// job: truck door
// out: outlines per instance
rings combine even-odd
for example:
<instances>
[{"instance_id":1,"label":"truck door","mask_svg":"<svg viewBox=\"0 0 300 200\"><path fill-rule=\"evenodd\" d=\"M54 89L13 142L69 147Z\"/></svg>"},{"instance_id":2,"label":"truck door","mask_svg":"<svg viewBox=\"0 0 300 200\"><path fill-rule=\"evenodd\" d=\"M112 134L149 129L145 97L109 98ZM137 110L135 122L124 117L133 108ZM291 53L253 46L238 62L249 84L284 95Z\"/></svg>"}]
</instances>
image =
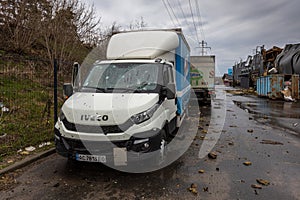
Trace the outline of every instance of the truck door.
<instances>
[{"instance_id":1,"label":"truck door","mask_svg":"<svg viewBox=\"0 0 300 200\"><path fill-rule=\"evenodd\" d=\"M177 107L175 102L175 98L173 99L169 99L165 98L163 105L167 112L166 112L168 116L167 117L169 121L175 117L176 115ZM175 79L174 79L172 67L169 65L164 65L163 74L163 85L167 87L169 83L173 84L175 83ZM176 92L175 90L174 92Z\"/></svg>"}]
</instances>

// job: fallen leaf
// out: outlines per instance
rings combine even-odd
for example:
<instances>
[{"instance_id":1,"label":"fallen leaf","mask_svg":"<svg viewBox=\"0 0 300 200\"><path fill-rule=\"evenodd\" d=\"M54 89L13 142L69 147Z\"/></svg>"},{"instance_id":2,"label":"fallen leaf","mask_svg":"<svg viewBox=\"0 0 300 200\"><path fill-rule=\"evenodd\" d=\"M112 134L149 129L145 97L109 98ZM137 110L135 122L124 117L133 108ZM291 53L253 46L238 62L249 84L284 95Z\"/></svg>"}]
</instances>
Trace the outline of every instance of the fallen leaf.
<instances>
[{"instance_id":1,"label":"fallen leaf","mask_svg":"<svg viewBox=\"0 0 300 200\"><path fill-rule=\"evenodd\" d=\"M206 192L208 192L208 187L203 187L203 191Z\"/></svg>"},{"instance_id":2,"label":"fallen leaf","mask_svg":"<svg viewBox=\"0 0 300 200\"><path fill-rule=\"evenodd\" d=\"M18 154L22 155L29 155L29 152L27 151L23 151Z\"/></svg>"},{"instance_id":3,"label":"fallen leaf","mask_svg":"<svg viewBox=\"0 0 300 200\"><path fill-rule=\"evenodd\" d=\"M14 162L14 160L8 160L7 163L10 164Z\"/></svg>"},{"instance_id":4,"label":"fallen leaf","mask_svg":"<svg viewBox=\"0 0 300 200\"><path fill-rule=\"evenodd\" d=\"M208 155L209 158L212 159L216 159L217 157L217 156L216 152L210 152Z\"/></svg>"},{"instance_id":5,"label":"fallen leaf","mask_svg":"<svg viewBox=\"0 0 300 200\"><path fill-rule=\"evenodd\" d=\"M253 164L249 161L245 161L243 164L247 166L251 165Z\"/></svg>"},{"instance_id":6,"label":"fallen leaf","mask_svg":"<svg viewBox=\"0 0 300 200\"><path fill-rule=\"evenodd\" d=\"M207 134L208 132L208 130L202 130L202 133Z\"/></svg>"},{"instance_id":7,"label":"fallen leaf","mask_svg":"<svg viewBox=\"0 0 300 200\"><path fill-rule=\"evenodd\" d=\"M197 172L201 173L204 173L205 171L202 169Z\"/></svg>"},{"instance_id":8,"label":"fallen leaf","mask_svg":"<svg viewBox=\"0 0 300 200\"><path fill-rule=\"evenodd\" d=\"M197 185L193 183L192 183L189 189L188 187L188 190L192 193L196 195L198 194L197 187Z\"/></svg>"},{"instance_id":9,"label":"fallen leaf","mask_svg":"<svg viewBox=\"0 0 300 200\"><path fill-rule=\"evenodd\" d=\"M262 186L257 184L252 184L251 187L257 189L262 189Z\"/></svg>"},{"instance_id":10,"label":"fallen leaf","mask_svg":"<svg viewBox=\"0 0 300 200\"><path fill-rule=\"evenodd\" d=\"M262 179L256 179L256 180L258 183L266 186L270 184L270 181L269 181Z\"/></svg>"}]
</instances>

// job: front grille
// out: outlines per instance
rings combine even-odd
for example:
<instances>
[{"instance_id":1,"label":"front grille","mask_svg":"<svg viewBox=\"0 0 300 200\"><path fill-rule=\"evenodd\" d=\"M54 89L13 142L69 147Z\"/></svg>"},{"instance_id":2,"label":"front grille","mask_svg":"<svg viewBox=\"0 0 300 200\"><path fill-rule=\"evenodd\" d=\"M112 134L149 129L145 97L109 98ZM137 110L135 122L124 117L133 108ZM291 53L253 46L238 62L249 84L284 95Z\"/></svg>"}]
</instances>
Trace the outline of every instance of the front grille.
<instances>
[{"instance_id":1,"label":"front grille","mask_svg":"<svg viewBox=\"0 0 300 200\"><path fill-rule=\"evenodd\" d=\"M133 121L129 120L123 124L119 125L103 126L84 125L77 124L69 122L65 117L62 121L67 130L79 132L92 133L100 133L104 134L113 133L121 133L125 131L130 127L133 125Z\"/></svg>"},{"instance_id":2,"label":"front grille","mask_svg":"<svg viewBox=\"0 0 300 200\"><path fill-rule=\"evenodd\" d=\"M117 147L120 148L128 148L133 143L130 141L123 141L111 142L89 141L85 141L73 139L65 138L63 138L63 140L66 144L67 142L68 149L83 151L88 150L98 151L105 152L109 152L113 150L113 148Z\"/></svg>"}]
</instances>

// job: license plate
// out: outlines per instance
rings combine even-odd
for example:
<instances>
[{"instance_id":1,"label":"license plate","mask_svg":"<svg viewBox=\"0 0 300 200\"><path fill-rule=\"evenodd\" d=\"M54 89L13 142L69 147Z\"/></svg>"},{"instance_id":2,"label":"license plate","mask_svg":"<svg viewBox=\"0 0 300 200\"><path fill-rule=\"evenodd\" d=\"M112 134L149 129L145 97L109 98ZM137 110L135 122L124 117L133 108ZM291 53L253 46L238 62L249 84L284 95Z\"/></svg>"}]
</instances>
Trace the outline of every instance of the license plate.
<instances>
[{"instance_id":1,"label":"license plate","mask_svg":"<svg viewBox=\"0 0 300 200\"><path fill-rule=\"evenodd\" d=\"M76 154L76 160L79 161L91 162L95 162L106 163L106 156L102 155L88 155L80 154Z\"/></svg>"}]
</instances>

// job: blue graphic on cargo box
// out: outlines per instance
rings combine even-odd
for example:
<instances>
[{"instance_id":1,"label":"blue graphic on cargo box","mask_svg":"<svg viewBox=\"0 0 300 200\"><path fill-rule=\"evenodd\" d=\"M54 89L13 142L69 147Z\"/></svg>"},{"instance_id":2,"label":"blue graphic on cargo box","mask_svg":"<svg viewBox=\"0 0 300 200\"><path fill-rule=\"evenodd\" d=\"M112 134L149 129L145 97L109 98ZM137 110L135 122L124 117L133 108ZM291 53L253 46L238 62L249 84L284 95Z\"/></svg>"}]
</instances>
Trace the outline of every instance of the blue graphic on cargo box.
<instances>
[{"instance_id":1,"label":"blue graphic on cargo box","mask_svg":"<svg viewBox=\"0 0 300 200\"><path fill-rule=\"evenodd\" d=\"M175 60L176 72L177 70L176 76L176 80L177 100L177 114L182 115L187 108L189 102L190 96L190 92L191 88L190 83L190 50L188 46L186 40L179 36L179 45L176 49L175 54L176 52Z\"/></svg>"}]
</instances>

